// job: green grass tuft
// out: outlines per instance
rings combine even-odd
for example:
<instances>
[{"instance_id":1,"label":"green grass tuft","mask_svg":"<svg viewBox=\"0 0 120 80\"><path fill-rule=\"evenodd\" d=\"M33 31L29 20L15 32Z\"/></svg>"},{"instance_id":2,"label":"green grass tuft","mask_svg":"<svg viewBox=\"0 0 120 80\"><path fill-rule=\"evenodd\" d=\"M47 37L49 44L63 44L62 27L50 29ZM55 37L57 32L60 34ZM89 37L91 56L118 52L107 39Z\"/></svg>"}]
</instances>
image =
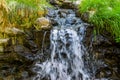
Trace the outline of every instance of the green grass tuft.
<instances>
[{"instance_id":1,"label":"green grass tuft","mask_svg":"<svg viewBox=\"0 0 120 80\"><path fill-rule=\"evenodd\" d=\"M96 26L95 28L98 33L104 30L105 28L108 32L112 33L111 34L115 39L116 40L118 41L116 42L120 42L120 7L119 3L120 5L120 0L82 0L81 4L79 6L80 11L83 15L86 11L87 12L89 13L89 19L88 21L92 23Z\"/></svg>"}]
</instances>

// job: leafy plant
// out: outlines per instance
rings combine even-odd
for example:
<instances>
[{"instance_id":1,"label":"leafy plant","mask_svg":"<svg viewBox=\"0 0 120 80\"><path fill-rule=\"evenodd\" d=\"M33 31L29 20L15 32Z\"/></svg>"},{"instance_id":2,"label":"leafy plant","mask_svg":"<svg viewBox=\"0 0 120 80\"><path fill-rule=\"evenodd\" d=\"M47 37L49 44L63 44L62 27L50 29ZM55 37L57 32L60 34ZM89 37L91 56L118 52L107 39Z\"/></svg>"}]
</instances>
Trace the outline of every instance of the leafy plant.
<instances>
[{"instance_id":1,"label":"leafy plant","mask_svg":"<svg viewBox=\"0 0 120 80\"><path fill-rule=\"evenodd\" d=\"M100 1L102 0L82 0L81 4L79 6L80 11L83 15L86 11L87 12L89 13L89 19L88 21L92 23L96 26L95 28L98 33L102 32L105 28L108 32L112 33L111 34L115 39L116 40L118 41L116 42L120 42L119 37L120 39L120 24L119 20L120 22L120 16L119 18L120 14L120 7L119 3L120 5L120 0L106 0L108 1L104 0Z\"/></svg>"},{"instance_id":2,"label":"leafy plant","mask_svg":"<svg viewBox=\"0 0 120 80\"><path fill-rule=\"evenodd\" d=\"M0 16L1 14L0 19L0 28L1 28L0 32L4 32L3 28L7 27L11 27L26 28L31 27L34 23L35 20L39 17L44 16L45 13L47 13L46 9L44 8L51 5L45 0L0 0Z\"/></svg>"}]
</instances>

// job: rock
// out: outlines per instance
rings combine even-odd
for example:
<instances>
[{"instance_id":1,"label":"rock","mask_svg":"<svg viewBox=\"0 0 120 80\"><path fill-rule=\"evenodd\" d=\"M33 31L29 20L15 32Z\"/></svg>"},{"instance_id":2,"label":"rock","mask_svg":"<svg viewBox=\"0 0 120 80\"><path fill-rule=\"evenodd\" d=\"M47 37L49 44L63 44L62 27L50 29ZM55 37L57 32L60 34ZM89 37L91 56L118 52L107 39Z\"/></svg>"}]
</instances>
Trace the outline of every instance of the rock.
<instances>
[{"instance_id":1,"label":"rock","mask_svg":"<svg viewBox=\"0 0 120 80\"><path fill-rule=\"evenodd\" d=\"M52 5L56 5L62 8L67 9L75 9L77 7L78 3L78 1L77 1L73 3L73 1L67 0L50 0L50 2Z\"/></svg>"},{"instance_id":2,"label":"rock","mask_svg":"<svg viewBox=\"0 0 120 80\"><path fill-rule=\"evenodd\" d=\"M82 0L76 0L72 3L77 6L80 5Z\"/></svg>"},{"instance_id":3,"label":"rock","mask_svg":"<svg viewBox=\"0 0 120 80\"><path fill-rule=\"evenodd\" d=\"M28 41L28 42L31 47L36 48L37 48L37 46L35 42L31 40Z\"/></svg>"},{"instance_id":4,"label":"rock","mask_svg":"<svg viewBox=\"0 0 120 80\"><path fill-rule=\"evenodd\" d=\"M120 48L119 46L115 44L115 40L114 42L113 39L109 33L109 31L108 33L105 29L103 32L99 33L99 35L97 34L93 34L94 27L92 26L91 26L87 27L87 28L85 40L85 44L89 53L90 57L89 55L90 59L91 57L90 62L91 60L89 68L90 66L91 68L89 69L97 69L93 72L94 74L92 75L95 75L95 78L100 79L104 78L108 80L108 79L115 80L119 80L120 78L119 70L120 68L120 63L119 65L120 61L119 62L120 54ZM92 60L94 61L91 61Z\"/></svg>"},{"instance_id":5,"label":"rock","mask_svg":"<svg viewBox=\"0 0 120 80\"><path fill-rule=\"evenodd\" d=\"M99 69L98 70L96 74L96 77L99 78L104 77L102 78L106 77L104 78L110 78L112 75L113 74L111 69L107 67L103 67Z\"/></svg>"},{"instance_id":6,"label":"rock","mask_svg":"<svg viewBox=\"0 0 120 80\"><path fill-rule=\"evenodd\" d=\"M94 35L92 39L93 45L104 45L105 46L112 45L112 43L106 38L101 35L95 35L95 37Z\"/></svg>"},{"instance_id":7,"label":"rock","mask_svg":"<svg viewBox=\"0 0 120 80\"><path fill-rule=\"evenodd\" d=\"M18 45L14 46L14 51L20 55L28 59L33 60L34 55L32 53L29 49L21 45Z\"/></svg>"},{"instance_id":8,"label":"rock","mask_svg":"<svg viewBox=\"0 0 120 80\"><path fill-rule=\"evenodd\" d=\"M9 53L13 52L13 46L5 46L4 51L4 53Z\"/></svg>"},{"instance_id":9,"label":"rock","mask_svg":"<svg viewBox=\"0 0 120 80\"><path fill-rule=\"evenodd\" d=\"M45 29L50 29L50 23L49 19L48 19L44 17L40 17L42 18L38 18L35 22L35 24L39 25L37 26L34 27L38 30Z\"/></svg>"},{"instance_id":10,"label":"rock","mask_svg":"<svg viewBox=\"0 0 120 80\"><path fill-rule=\"evenodd\" d=\"M21 75L23 78L27 78L29 75L27 71L23 71Z\"/></svg>"},{"instance_id":11,"label":"rock","mask_svg":"<svg viewBox=\"0 0 120 80\"><path fill-rule=\"evenodd\" d=\"M3 46L0 46L0 54L4 52L4 50Z\"/></svg>"},{"instance_id":12,"label":"rock","mask_svg":"<svg viewBox=\"0 0 120 80\"><path fill-rule=\"evenodd\" d=\"M50 3L53 5L61 5L64 0L50 0Z\"/></svg>"},{"instance_id":13,"label":"rock","mask_svg":"<svg viewBox=\"0 0 120 80\"><path fill-rule=\"evenodd\" d=\"M58 25L57 21L53 19L51 19L51 25L56 26Z\"/></svg>"},{"instance_id":14,"label":"rock","mask_svg":"<svg viewBox=\"0 0 120 80\"><path fill-rule=\"evenodd\" d=\"M4 32L6 34L10 36L13 36L20 35L24 34L24 31L20 29L13 27L7 27Z\"/></svg>"},{"instance_id":15,"label":"rock","mask_svg":"<svg viewBox=\"0 0 120 80\"><path fill-rule=\"evenodd\" d=\"M69 9L75 9L76 8L75 5L71 2L73 1L69 1L65 0L60 7L62 8Z\"/></svg>"},{"instance_id":16,"label":"rock","mask_svg":"<svg viewBox=\"0 0 120 80\"><path fill-rule=\"evenodd\" d=\"M89 12L86 12L82 14L81 15L81 18L85 21L88 22L89 18ZM78 14L79 14L80 14L79 11ZM79 17L80 15L78 15Z\"/></svg>"},{"instance_id":17,"label":"rock","mask_svg":"<svg viewBox=\"0 0 120 80\"><path fill-rule=\"evenodd\" d=\"M9 38L0 38L0 45L4 44L8 42Z\"/></svg>"}]
</instances>

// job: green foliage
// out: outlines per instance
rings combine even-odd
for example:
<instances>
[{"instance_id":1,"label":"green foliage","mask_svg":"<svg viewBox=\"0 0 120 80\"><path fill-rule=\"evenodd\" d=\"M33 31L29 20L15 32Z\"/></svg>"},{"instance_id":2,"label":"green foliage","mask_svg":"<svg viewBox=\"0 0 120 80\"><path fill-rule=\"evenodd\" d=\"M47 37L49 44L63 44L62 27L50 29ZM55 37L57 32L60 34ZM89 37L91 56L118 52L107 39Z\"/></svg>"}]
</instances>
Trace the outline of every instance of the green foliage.
<instances>
[{"instance_id":1,"label":"green foliage","mask_svg":"<svg viewBox=\"0 0 120 80\"><path fill-rule=\"evenodd\" d=\"M10 4L16 3L23 6L23 5L27 7L35 9L36 7L36 9L40 8L38 9L42 8L41 9L46 6L52 6L45 0L7 0L7 3Z\"/></svg>"},{"instance_id":2,"label":"green foliage","mask_svg":"<svg viewBox=\"0 0 120 80\"><path fill-rule=\"evenodd\" d=\"M7 33L10 33L10 30L14 29L18 29L23 30L26 28L30 28L31 27L34 25L35 27L35 22L37 18L44 16L47 12L46 7L53 7L45 0L0 0L0 37L2 38L6 38L10 35ZM13 32L15 32L14 30Z\"/></svg>"},{"instance_id":3,"label":"green foliage","mask_svg":"<svg viewBox=\"0 0 120 80\"><path fill-rule=\"evenodd\" d=\"M4 28L4 27L9 25L8 16L9 10L9 6L8 8L7 4L5 0L0 0L0 31L5 29Z\"/></svg>"},{"instance_id":4,"label":"green foliage","mask_svg":"<svg viewBox=\"0 0 120 80\"><path fill-rule=\"evenodd\" d=\"M98 31L98 33L103 31L105 28L108 32L112 33L111 34L115 39L116 40L118 41L116 42L120 42L120 21L119 23L120 19L120 7L119 3L120 5L120 0L101 0L103 1L99 0L82 0L81 4L79 5L80 11L83 15L86 11L87 12L89 13L89 19L88 21L93 23L96 27L95 26L97 33Z\"/></svg>"},{"instance_id":5,"label":"green foliage","mask_svg":"<svg viewBox=\"0 0 120 80\"><path fill-rule=\"evenodd\" d=\"M13 27L26 28L31 27L34 23L35 20L39 17L44 16L45 13L47 13L46 9L44 8L49 6L51 7L49 3L45 0L0 0L0 6L1 4L0 9L0 15L1 13L2 17L0 17L0 26L1 30L0 31L4 29L1 28L9 27ZM4 32L3 30L2 32Z\"/></svg>"},{"instance_id":6,"label":"green foliage","mask_svg":"<svg viewBox=\"0 0 120 80\"><path fill-rule=\"evenodd\" d=\"M14 0L10 1L8 0L8 3L11 9L12 9L9 15L9 19L12 24L16 24L17 26L21 25L19 26L26 27L26 28L32 26L33 25L35 20L39 17L44 15L45 14L45 10L44 7L49 6L51 6L45 1L47 0ZM14 8L13 6L14 4Z\"/></svg>"}]
</instances>

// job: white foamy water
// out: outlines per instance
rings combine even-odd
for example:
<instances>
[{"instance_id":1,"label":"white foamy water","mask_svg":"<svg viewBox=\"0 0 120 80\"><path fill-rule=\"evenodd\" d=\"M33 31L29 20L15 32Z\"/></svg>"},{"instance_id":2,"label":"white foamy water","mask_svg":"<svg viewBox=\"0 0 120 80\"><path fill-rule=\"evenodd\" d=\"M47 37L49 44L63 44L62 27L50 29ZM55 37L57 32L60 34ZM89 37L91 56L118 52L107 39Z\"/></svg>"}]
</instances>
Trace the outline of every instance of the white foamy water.
<instances>
[{"instance_id":1,"label":"white foamy water","mask_svg":"<svg viewBox=\"0 0 120 80\"><path fill-rule=\"evenodd\" d=\"M83 41L85 34L86 27L83 25L81 25L81 23L80 19L76 18L74 13L70 10L67 12L71 13L64 18L59 17L59 15L56 16L58 17L54 17L58 23L59 26L62 25L60 28L56 27L51 30L50 38L51 46L50 45L51 52L48 54L52 55L46 61L42 62L36 62L34 70L34 73L35 71L37 75L34 78L34 80L90 80L89 75L86 68L85 68L84 64L83 55L87 53L87 52L83 44ZM74 21L76 25L73 25L73 21ZM57 13L52 13L54 14L56 14L60 11L55 12ZM61 11L62 16L64 14L65 16L65 13L62 13Z\"/></svg>"}]
</instances>

